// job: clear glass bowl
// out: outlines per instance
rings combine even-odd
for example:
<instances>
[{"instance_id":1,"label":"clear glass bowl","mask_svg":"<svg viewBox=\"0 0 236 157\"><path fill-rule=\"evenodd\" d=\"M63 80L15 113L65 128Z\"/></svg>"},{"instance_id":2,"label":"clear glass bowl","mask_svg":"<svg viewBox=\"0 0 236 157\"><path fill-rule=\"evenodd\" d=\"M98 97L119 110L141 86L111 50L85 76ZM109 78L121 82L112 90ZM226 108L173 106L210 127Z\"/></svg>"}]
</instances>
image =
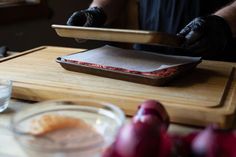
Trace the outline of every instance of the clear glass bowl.
<instances>
[{"instance_id":1,"label":"clear glass bowl","mask_svg":"<svg viewBox=\"0 0 236 157\"><path fill-rule=\"evenodd\" d=\"M12 82L13 81L9 80L0 79L0 112L2 112L7 109L8 105L9 105L9 101L11 96L12 88Z\"/></svg>"},{"instance_id":2,"label":"clear glass bowl","mask_svg":"<svg viewBox=\"0 0 236 157\"><path fill-rule=\"evenodd\" d=\"M56 100L54 101L50 101L34 104L33 106L19 112L14 115L11 121L11 128L15 138L24 150L29 156L39 157L99 157L104 150L112 143L118 130L123 124L125 120L125 115L119 108L111 104L96 101L84 100Z\"/></svg>"}]
</instances>

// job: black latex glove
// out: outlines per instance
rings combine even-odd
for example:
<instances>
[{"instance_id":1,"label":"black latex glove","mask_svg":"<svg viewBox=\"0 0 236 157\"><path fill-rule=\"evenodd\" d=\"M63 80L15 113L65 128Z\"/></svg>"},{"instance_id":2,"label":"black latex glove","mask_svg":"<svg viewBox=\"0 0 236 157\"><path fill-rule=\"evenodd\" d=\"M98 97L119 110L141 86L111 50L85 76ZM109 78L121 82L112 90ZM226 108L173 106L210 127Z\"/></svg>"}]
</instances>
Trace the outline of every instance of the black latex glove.
<instances>
[{"instance_id":1,"label":"black latex glove","mask_svg":"<svg viewBox=\"0 0 236 157\"><path fill-rule=\"evenodd\" d=\"M0 46L0 58L8 56L7 55L8 48L5 46Z\"/></svg>"},{"instance_id":2,"label":"black latex glove","mask_svg":"<svg viewBox=\"0 0 236 157\"><path fill-rule=\"evenodd\" d=\"M106 15L102 9L97 7L93 7L85 10L81 10L73 13L71 17L68 19L67 24L68 25L73 26L77 26L94 27L100 27L104 25L107 17L106 16Z\"/></svg>"},{"instance_id":3,"label":"black latex glove","mask_svg":"<svg viewBox=\"0 0 236 157\"><path fill-rule=\"evenodd\" d=\"M224 19L220 17L215 15L211 15L211 16L204 17L200 17L196 18L192 21L176 35L180 36L185 37L185 41L182 47L190 51L194 54L197 55L201 55L205 56L213 54L215 55L214 53L226 50L227 48L228 43L232 40L232 33L228 24Z\"/></svg>"}]
</instances>

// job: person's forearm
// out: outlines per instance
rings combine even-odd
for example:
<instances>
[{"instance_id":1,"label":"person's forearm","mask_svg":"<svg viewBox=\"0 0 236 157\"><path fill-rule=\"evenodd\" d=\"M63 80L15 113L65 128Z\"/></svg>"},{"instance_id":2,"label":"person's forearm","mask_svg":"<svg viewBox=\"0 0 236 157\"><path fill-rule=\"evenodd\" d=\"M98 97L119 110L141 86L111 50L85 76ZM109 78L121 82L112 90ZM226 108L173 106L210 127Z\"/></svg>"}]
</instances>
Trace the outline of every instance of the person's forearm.
<instances>
[{"instance_id":1,"label":"person's forearm","mask_svg":"<svg viewBox=\"0 0 236 157\"><path fill-rule=\"evenodd\" d=\"M233 2L233 3L227 6L222 9L221 9L214 14L224 18L228 23L230 27L234 37L236 37L236 1Z\"/></svg>"},{"instance_id":2,"label":"person's forearm","mask_svg":"<svg viewBox=\"0 0 236 157\"><path fill-rule=\"evenodd\" d=\"M98 7L103 8L103 9L107 16L107 20L106 23L109 24L113 22L119 15L122 10L122 8L124 4L125 0L93 0L93 1L90 6L91 7Z\"/></svg>"}]
</instances>

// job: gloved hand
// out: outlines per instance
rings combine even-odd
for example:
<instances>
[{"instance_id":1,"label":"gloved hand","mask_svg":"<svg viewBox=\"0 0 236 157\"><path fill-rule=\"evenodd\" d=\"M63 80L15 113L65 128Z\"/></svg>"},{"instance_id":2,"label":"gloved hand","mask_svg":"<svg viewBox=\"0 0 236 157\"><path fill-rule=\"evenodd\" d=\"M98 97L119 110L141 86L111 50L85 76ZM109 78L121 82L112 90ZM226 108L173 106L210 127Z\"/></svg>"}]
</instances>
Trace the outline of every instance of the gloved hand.
<instances>
[{"instance_id":1,"label":"gloved hand","mask_svg":"<svg viewBox=\"0 0 236 157\"><path fill-rule=\"evenodd\" d=\"M193 20L184 28L176 35L180 36L185 37L185 41L182 47L190 51L195 55L200 55L204 56L215 55L214 53L215 53L226 50L227 45L232 39L232 33L230 28L227 22L221 17L214 15L209 15L211 16L204 17L200 17L196 18Z\"/></svg>"},{"instance_id":2,"label":"gloved hand","mask_svg":"<svg viewBox=\"0 0 236 157\"><path fill-rule=\"evenodd\" d=\"M99 27L104 25L106 21L107 17L102 8L94 7L83 10L81 10L73 13L71 17L68 19L67 24L68 25L73 26L77 26L94 27Z\"/></svg>"},{"instance_id":3,"label":"gloved hand","mask_svg":"<svg viewBox=\"0 0 236 157\"><path fill-rule=\"evenodd\" d=\"M8 48L5 46L0 46L0 58L6 57L7 55Z\"/></svg>"}]
</instances>

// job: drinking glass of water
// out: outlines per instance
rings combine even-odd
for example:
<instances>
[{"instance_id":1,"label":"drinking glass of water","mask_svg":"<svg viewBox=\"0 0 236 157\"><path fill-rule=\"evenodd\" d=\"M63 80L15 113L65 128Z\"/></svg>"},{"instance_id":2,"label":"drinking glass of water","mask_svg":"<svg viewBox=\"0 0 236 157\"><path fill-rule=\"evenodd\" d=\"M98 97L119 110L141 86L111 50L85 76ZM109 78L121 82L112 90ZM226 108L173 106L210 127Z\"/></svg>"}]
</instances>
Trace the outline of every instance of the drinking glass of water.
<instances>
[{"instance_id":1,"label":"drinking glass of water","mask_svg":"<svg viewBox=\"0 0 236 157\"><path fill-rule=\"evenodd\" d=\"M2 112L6 109L7 109L11 95L12 89L12 81L8 80L0 79L0 112Z\"/></svg>"}]
</instances>

